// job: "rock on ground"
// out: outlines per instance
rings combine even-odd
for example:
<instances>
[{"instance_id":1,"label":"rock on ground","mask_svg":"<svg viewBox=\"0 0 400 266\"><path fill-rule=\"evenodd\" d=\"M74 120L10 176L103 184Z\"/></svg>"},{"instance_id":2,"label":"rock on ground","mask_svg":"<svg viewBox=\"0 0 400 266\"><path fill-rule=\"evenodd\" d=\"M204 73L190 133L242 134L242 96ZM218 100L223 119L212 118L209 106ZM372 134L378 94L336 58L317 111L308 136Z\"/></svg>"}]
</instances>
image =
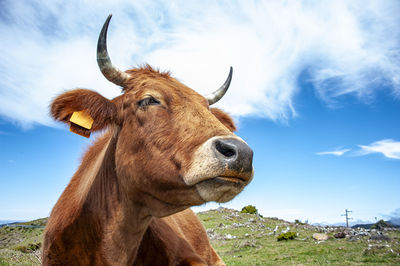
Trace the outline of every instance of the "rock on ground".
<instances>
[{"instance_id":1,"label":"rock on ground","mask_svg":"<svg viewBox=\"0 0 400 266\"><path fill-rule=\"evenodd\" d=\"M324 241L329 239L327 238L329 238L327 234L321 233L314 233L312 237L314 237L312 238L318 241Z\"/></svg>"}]
</instances>

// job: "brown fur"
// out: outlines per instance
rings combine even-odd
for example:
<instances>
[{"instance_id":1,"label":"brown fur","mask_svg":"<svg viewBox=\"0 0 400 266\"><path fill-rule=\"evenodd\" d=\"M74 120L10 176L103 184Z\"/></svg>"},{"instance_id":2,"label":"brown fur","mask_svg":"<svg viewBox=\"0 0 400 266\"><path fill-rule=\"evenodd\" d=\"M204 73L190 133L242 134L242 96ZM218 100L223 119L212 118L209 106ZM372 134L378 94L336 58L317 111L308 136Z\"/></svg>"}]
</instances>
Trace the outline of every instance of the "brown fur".
<instances>
[{"instance_id":1,"label":"brown fur","mask_svg":"<svg viewBox=\"0 0 400 266\"><path fill-rule=\"evenodd\" d=\"M216 117L217 117L220 122L226 126L229 130L233 132L237 130L232 118L230 118L228 114L217 108L210 108L211 113Z\"/></svg>"},{"instance_id":2,"label":"brown fur","mask_svg":"<svg viewBox=\"0 0 400 266\"><path fill-rule=\"evenodd\" d=\"M194 187L186 185L181 176L188 170L194 150L211 137L229 135L236 129L232 119L219 109L209 108L206 99L170 76L169 73L160 73L148 66L127 71L133 76L124 89L124 94L110 101L94 91L78 89L67 92L56 98L51 105L51 115L57 120L68 124L73 111L87 110L94 120L92 131L107 129L88 150L83 158L80 166L53 209L46 229L43 250L43 265L224 265L209 243L206 232L194 213L186 208L204 203ZM162 104L154 106L139 107L137 102L150 94Z\"/></svg>"}]
</instances>

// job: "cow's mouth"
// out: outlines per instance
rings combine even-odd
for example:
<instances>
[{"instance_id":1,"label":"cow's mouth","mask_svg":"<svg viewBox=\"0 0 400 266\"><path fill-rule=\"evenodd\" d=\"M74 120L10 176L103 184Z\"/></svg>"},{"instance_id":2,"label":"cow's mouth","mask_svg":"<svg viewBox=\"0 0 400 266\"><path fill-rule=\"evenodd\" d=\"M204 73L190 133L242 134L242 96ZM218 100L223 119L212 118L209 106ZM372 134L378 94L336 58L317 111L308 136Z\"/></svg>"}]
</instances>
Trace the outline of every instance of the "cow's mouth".
<instances>
[{"instance_id":1,"label":"cow's mouth","mask_svg":"<svg viewBox=\"0 0 400 266\"><path fill-rule=\"evenodd\" d=\"M228 184L233 184L242 185L248 182L243 178L239 177L225 176L219 176L214 178L213 179L217 182Z\"/></svg>"},{"instance_id":2,"label":"cow's mouth","mask_svg":"<svg viewBox=\"0 0 400 266\"><path fill-rule=\"evenodd\" d=\"M229 175L221 175L223 176L218 176L206 179L201 181L196 184L196 188L200 195L202 199L206 202L212 201L219 202L226 202L232 199L243 190L246 185L251 181L251 178Z\"/></svg>"},{"instance_id":3,"label":"cow's mouth","mask_svg":"<svg viewBox=\"0 0 400 266\"><path fill-rule=\"evenodd\" d=\"M248 179L243 177L237 176L218 176L210 178L201 181L196 184L202 184L211 186L215 189L216 188L220 188L224 187L229 190L232 189L236 190L237 189L242 189L251 181Z\"/></svg>"}]
</instances>

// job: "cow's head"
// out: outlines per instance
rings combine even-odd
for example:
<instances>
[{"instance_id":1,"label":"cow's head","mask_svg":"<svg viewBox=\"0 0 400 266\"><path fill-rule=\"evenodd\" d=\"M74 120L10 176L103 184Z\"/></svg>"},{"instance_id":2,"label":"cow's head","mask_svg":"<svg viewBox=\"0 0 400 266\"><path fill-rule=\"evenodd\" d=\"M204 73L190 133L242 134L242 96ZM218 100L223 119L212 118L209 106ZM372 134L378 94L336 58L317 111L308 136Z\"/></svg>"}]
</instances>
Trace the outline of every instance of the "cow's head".
<instances>
[{"instance_id":1,"label":"cow's head","mask_svg":"<svg viewBox=\"0 0 400 266\"><path fill-rule=\"evenodd\" d=\"M173 78L167 73L161 73L148 66L123 72L112 65L106 49L106 35L111 15L104 25L99 38L97 57L100 69L106 78L114 83L123 87L123 94L110 101L94 91L79 89L64 93L54 100L51 107L51 113L55 119L68 123L73 112L85 110L94 120L91 132L109 127L113 134L116 174L119 184L119 190L124 199L133 199L141 201L152 209L152 215L163 216L193 205L198 205L208 201L225 202L230 200L240 192L253 178L252 151L244 141L232 133L236 129L232 119L223 111L209 106L219 100L229 87L232 75L232 68L227 80L219 90L207 97L202 96ZM76 130L85 131L84 127Z\"/></svg>"}]
</instances>

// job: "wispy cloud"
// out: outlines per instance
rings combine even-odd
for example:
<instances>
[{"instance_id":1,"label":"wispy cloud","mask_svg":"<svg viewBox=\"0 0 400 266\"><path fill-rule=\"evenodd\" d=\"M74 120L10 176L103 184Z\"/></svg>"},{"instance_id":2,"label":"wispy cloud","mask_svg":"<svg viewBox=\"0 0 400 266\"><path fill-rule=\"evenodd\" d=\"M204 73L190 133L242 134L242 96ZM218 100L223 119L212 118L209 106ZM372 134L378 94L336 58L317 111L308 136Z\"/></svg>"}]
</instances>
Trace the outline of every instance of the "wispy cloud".
<instances>
[{"instance_id":1,"label":"wispy cloud","mask_svg":"<svg viewBox=\"0 0 400 266\"><path fill-rule=\"evenodd\" d=\"M296 115L294 97L299 90L298 78L306 69L321 99L330 102L344 94L351 94L361 98L372 97L378 84L389 88L394 95L400 96L400 15L400 3L396 1L273 1L191 1L187 2L137 1L69 1L61 4L57 1L19 1L5 0L0 3L0 33L2 37L0 44L0 115L10 118L25 126L36 123L52 125L47 113L48 105L52 97L64 90L79 87L93 88L108 97L118 96L119 90L103 78L98 70L95 59L95 50L98 33L108 13L114 14L109 33L109 50L114 63L123 69L145 62L170 70L183 82L201 93L208 93L218 87L224 80L230 65L234 66L234 76L230 92L219 105L235 116L261 116L276 120L287 120Z\"/></svg>"},{"instance_id":2,"label":"wispy cloud","mask_svg":"<svg viewBox=\"0 0 400 266\"><path fill-rule=\"evenodd\" d=\"M328 151L314 153L317 155L330 155L341 156L345 154L345 153L350 151L350 149L341 149L339 150Z\"/></svg>"},{"instance_id":3,"label":"wispy cloud","mask_svg":"<svg viewBox=\"0 0 400 266\"><path fill-rule=\"evenodd\" d=\"M400 225L400 208L398 208L393 211L393 212L388 215L382 215L392 223L398 225Z\"/></svg>"},{"instance_id":4,"label":"wispy cloud","mask_svg":"<svg viewBox=\"0 0 400 266\"><path fill-rule=\"evenodd\" d=\"M391 139L385 139L378 141L374 142L369 145L360 145L358 146L362 149L358 152L358 155L365 155L375 153L380 153L386 157L388 158L395 159L400 159L400 143L399 141L395 141Z\"/></svg>"}]
</instances>

